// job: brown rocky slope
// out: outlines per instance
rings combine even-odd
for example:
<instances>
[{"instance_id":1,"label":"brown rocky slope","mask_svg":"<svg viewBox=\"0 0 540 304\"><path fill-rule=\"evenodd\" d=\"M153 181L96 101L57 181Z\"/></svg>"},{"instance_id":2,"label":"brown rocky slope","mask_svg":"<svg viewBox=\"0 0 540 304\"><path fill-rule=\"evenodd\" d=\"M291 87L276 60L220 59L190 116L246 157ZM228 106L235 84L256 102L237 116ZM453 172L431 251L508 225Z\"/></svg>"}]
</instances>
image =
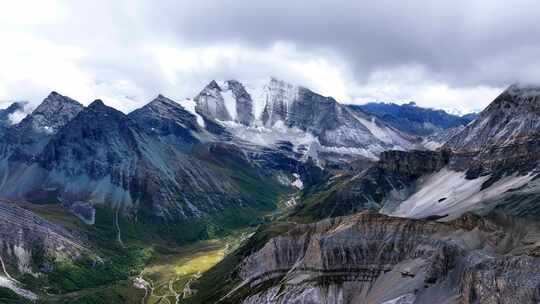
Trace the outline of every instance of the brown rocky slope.
<instances>
[{"instance_id":1,"label":"brown rocky slope","mask_svg":"<svg viewBox=\"0 0 540 304\"><path fill-rule=\"evenodd\" d=\"M204 276L197 285L200 291L191 301L195 302L212 300L222 303L464 303L537 303L540 299L540 259L536 258L540 227L535 223L529 223L501 215L493 215L483 218L468 213L454 221L444 223L428 220L417 220L391 217L371 212L365 212L350 216L327 219L316 223L303 225L283 224L281 228L272 227L259 231L248 244ZM221 290L207 287L208 282L216 279L217 274L221 274L220 285L229 287Z\"/></svg>"}]
</instances>

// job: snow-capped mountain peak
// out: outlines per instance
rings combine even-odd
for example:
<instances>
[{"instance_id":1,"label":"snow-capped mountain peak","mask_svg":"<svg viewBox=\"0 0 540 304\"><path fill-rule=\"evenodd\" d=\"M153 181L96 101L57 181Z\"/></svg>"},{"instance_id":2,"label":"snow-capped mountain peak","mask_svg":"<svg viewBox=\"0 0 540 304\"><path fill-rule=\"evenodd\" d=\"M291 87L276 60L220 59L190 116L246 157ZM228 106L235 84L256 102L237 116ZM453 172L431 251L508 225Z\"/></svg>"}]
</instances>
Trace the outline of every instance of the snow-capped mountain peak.
<instances>
[{"instance_id":1,"label":"snow-capped mountain peak","mask_svg":"<svg viewBox=\"0 0 540 304\"><path fill-rule=\"evenodd\" d=\"M194 98L196 112L223 125L235 136L245 141L271 146L283 141L292 142L296 150L315 152L310 147L318 147L317 150L327 150L333 153L358 154L374 158L380 152L388 148L407 149L412 145L411 141L398 132L360 111L354 113L332 98L323 96L303 87L294 85L272 77L268 81L257 86L243 84L236 80L212 81Z\"/></svg>"},{"instance_id":2,"label":"snow-capped mountain peak","mask_svg":"<svg viewBox=\"0 0 540 304\"><path fill-rule=\"evenodd\" d=\"M235 80L220 81L219 83L213 80L194 99L196 103L196 108L197 112L207 117L223 121L230 121L240 123L244 125L248 125L252 124L254 120L253 109L253 101L250 95L241 83Z\"/></svg>"}]
</instances>

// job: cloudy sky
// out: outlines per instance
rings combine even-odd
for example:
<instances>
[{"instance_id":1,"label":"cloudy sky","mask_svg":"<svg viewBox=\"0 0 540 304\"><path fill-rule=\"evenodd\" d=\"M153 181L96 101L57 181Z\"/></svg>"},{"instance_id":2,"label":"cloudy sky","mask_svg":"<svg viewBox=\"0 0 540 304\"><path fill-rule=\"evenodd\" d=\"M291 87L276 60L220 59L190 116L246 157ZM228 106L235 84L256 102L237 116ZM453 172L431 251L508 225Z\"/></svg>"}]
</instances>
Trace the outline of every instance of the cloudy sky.
<instances>
[{"instance_id":1,"label":"cloudy sky","mask_svg":"<svg viewBox=\"0 0 540 304\"><path fill-rule=\"evenodd\" d=\"M53 89L87 104L97 97L127 113L160 93L177 100L195 96L211 79L235 79L251 83L257 83L272 76L307 87L345 103L361 103L374 100L402 102L413 100L423 106L471 111L483 108L508 85L514 82L538 82L540 78L540 3L535 0L528 1L462 0L442 1L273 0L269 1L238 0L156 1L127 0L59 1L52 0L16 1L0 0L0 107L12 100L29 100L36 105Z\"/></svg>"}]
</instances>

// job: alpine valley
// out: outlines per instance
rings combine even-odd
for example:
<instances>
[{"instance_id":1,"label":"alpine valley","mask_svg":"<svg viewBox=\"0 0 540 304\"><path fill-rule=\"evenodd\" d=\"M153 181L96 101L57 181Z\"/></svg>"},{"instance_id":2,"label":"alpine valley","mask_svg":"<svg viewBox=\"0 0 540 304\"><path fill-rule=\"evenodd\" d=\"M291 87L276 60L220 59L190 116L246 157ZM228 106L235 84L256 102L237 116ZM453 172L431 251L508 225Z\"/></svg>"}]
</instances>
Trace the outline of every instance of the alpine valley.
<instances>
[{"instance_id":1,"label":"alpine valley","mask_svg":"<svg viewBox=\"0 0 540 304\"><path fill-rule=\"evenodd\" d=\"M142 107L126 114L106 105L107 101L95 100L87 106L57 92L50 93L32 112L28 102L17 102L0 111L0 303L207 303L280 304L343 303L401 304L424 303L540 303L540 121L540 87L512 84L481 112L460 116L411 104L375 103L351 105L272 77L260 86L234 80L212 81L191 99L175 100L159 95Z\"/></svg>"}]
</instances>

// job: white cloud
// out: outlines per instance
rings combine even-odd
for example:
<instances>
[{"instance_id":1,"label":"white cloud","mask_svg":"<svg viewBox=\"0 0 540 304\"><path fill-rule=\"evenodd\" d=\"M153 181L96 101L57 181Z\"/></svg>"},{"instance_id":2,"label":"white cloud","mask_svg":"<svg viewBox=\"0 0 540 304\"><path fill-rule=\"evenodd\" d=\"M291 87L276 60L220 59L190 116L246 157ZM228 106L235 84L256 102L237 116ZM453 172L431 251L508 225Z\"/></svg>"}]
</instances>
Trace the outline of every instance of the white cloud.
<instances>
[{"instance_id":1,"label":"white cloud","mask_svg":"<svg viewBox=\"0 0 540 304\"><path fill-rule=\"evenodd\" d=\"M536 20L528 18L522 22L528 26L504 27L492 18L505 11L506 5L489 5L488 13L484 13L484 6L468 5L466 1L459 1L453 5L429 5L424 7L436 17L410 16L409 12L415 12L421 1L414 1L404 7L397 5L394 10L384 10L384 4L361 5L351 1L337 5L325 3L323 11L298 4L287 6L281 1L264 4L238 1L225 3L178 1L153 2L117 0L113 2L105 0L85 1L4 1L0 15L0 70L0 100L30 100L35 106L53 89L87 104L97 98L125 112L142 105L159 93L178 99L192 97L212 79L236 79L253 83L274 76L312 89L341 102L358 103L376 100L393 101L414 100L422 106L459 109L463 112L483 108L500 92L510 79L535 78L538 74L536 58L537 43L526 35L525 28L535 33L538 28ZM456 33L455 20L463 20L463 30ZM501 39L491 36L494 28L501 29ZM522 11L516 4L511 10L514 16ZM376 27L378 35L374 35L371 27Z\"/></svg>"},{"instance_id":2,"label":"white cloud","mask_svg":"<svg viewBox=\"0 0 540 304\"><path fill-rule=\"evenodd\" d=\"M3 28L11 26L21 26L44 25L62 22L67 16L67 10L66 6L62 4L62 1L54 0L43 0L35 1L23 0L15 1L3 0L0 4L2 4L2 10L0 10L0 24Z\"/></svg>"},{"instance_id":3,"label":"white cloud","mask_svg":"<svg viewBox=\"0 0 540 304\"><path fill-rule=\"evenodd\" d=\"M14 124L18 123L26 117L27 115L28 114L23 111L18 111L11 113L8 117L10 124Z\"/></svg>"},{"instance_id":4,"label":"white cloud","mask_svg":"<svg viewBox=\"0 0 540 304\"><path fill-rule=\"evenodd\" d=\"M502 87L478 86L458 87L452 87L445 83L429 78L429 74L420 66L404 66L388 71L380 71L372 75L368 81L362 86L355 87L353 103L360 104L372 101L393 101L399 103L414 101L420 106L442 109L459 113L468 113L474 111L478 111L484 108L505 89Z\"/></svg>"}]
</instances>

